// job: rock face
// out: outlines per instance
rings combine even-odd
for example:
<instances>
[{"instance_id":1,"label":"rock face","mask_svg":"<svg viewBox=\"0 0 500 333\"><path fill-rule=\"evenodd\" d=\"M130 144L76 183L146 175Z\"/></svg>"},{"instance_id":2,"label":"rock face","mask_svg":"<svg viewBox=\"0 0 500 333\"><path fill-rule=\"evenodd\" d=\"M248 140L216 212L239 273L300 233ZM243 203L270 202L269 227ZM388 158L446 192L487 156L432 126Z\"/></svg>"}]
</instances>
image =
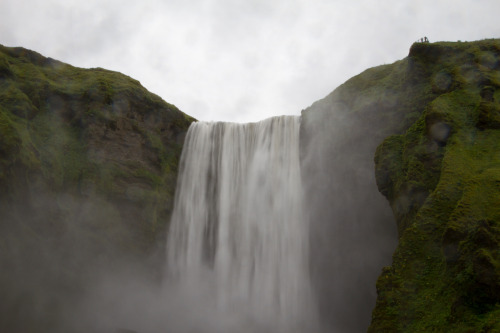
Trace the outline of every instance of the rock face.
<instances>
[{"instance_id":1,"label":"rock face","mask_svg":"<svg viewBox=\"0 0 500 333\"><path fill-rule=\"evenodd\" d=\"M311 222L311 271L322 314L332 331L349 332L500 332L500 66L500 40L485 40L471 43L417 43L412 46L408 57L393 64L371 68L350 80L303 112L301 127L301 160L307 212ZM136 266L153 284L164 255L165 229L170 216L183 138L192 119L141 86L139 82L121 74L100 69L79 69L24 49L0 47L0 269L0 332L67 332L64 322L74 314L71 306L104 271L131 273Z\"/></svg>"},{"instance_id":2,"label":"rock face","mask_svg":"<svg viewBox=\"0 0 500 333\"><path fill-rule=\"evenodd\" d=\"M314 237L312 267L323 315L330 320L332 328L345 332L410 332L444 331L463 332L491 332L499 330L500 242L499 132L500 40L485 40L471 43L417 43L412 46L408 57L393 64L372 68L349 80L324 99L303 111L302 144L303 171ZM366 287L372 277L379 274L381 266L391 262L387 255L397 238L398 242L390 265L384 268L378 279L376 305L370 322L370 310L376 299ZM375 186L389 201L394 218L387 214L374 191ZM397 228L398 235L391 239L391 232ZM375 178L372 173L375 154Z\"/></svg>"},{"instance_id":3,"label":"rock face","mask_svg":"<svg viewBox=\"0 0 500 333\"><path fill-rule=\"evenodd\" d=\"M100 267L119 267L119 260L136 260L144 266L162 259L165 229L171 213L178 165L184 136L190 123L194 120L141 86L139 82L119 73L98 69L79 69L25 49L0 47L0 222L0 262L2 269L0 280L0 331L54 331L57 318L70 298L82 291L81 281L88 281Z\"/></svg>"},{"instance_id":4,"label":"rock face","mask_svg":"<svg viewBox=\"0 0 500 333\"><path fill-rule=\"evenodd\" d=\"M372 310L375 304L376 292L374 284L383 266L389 265L397 242L396 226L389 206L378 190L375 182L373 156L378 145L389 135L402 132L423 110L426 97L414 93L422 83L418 80L412 82L412 72L406 59L393 64L372 68L346 82L327 97L302 112L301 150L303 181L311 228L311 263L314 283L322 315L333 332L365 332L370 323Z\"/></svg>"},{"instance_id":5,"label":"rock face","mask_svg":"<svg viewBox=\"0 0 500 333\"><path fill-rule=\"evenodd\" d=\"M414 332L433 331L470 332L500 332L500 159L500 131L497 123L500 112L500 40L485 40L471 43L415 44L411 49L408 59L412 67L419 68L429 95L433 96L417 119L403 134L387 137L378 148L375 156L377 184L380 190L389 200L398 224L399 244L393 257L393 264L385 268L377 282L378 298L369 332L396 331Z\"/></svg>"}]
</instances>

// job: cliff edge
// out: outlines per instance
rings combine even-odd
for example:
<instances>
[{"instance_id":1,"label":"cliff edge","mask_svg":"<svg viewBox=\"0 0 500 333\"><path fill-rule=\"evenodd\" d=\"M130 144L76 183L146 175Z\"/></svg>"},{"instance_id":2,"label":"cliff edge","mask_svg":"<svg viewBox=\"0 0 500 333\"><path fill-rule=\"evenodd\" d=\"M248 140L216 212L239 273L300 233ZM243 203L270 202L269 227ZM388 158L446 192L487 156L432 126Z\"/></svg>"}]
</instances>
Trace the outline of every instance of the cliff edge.
<instances>
[{"instance_id":1,"label":"cliff edge","mask_svg":"<svg viewBox=\"0 0 500 333\"><path fill-rule=\"evenodd\" d=\"M345 82L329 95L302 112L301 147L306 202L311 222L313 239L311 262L313 277L322 315L329 323L333 331L358 332L367 330L371 332L500 332L500 243L500 145L500 39L490 39L473 42L414 43L411 47L408 57L394 63L371 68ZM386 211L377 191L383 194L389 202L393 213ZM375 293L371 281L379 275Z\"/></svg>"},{"instance_id":2,"label":"cliff edge","mask_svg":"<svg viewBox=\"0 0 500 333\"><path fill-rule=\"evenodd\" d=\"M77 68L26 49L0 46L0 246L0 260L2 271L0 278L0 331L54 331L60 315L73 296L77 297L103 267L110 270L119 269L121 261L134 261L143 267L149 265L154 276L163 264L165 230L172 209L178 166L184 135L193 119L148 91L137 81L122 74L98 68L92 69Z\"/></svg>"},{"instance_id":3,"label":"cliff edge","mask_svg":"<svg viewBox=\"0 0 500 333\"><path fill-rule=\"evenodd\" d=\"M408 332L439 331L444 332L500 332L500 87L500 40L485 40L468 43L413 44L408 59L409 65L418 69L423 79L422 92L432 96L423 106L423 111L402 134L387 137L377 149L375 157L377 186L390 202L398 226L399 242L393 257L392 265L385 268L377 283L378 298L369 332L403 331Z\"/></svg>"}]
</instances>

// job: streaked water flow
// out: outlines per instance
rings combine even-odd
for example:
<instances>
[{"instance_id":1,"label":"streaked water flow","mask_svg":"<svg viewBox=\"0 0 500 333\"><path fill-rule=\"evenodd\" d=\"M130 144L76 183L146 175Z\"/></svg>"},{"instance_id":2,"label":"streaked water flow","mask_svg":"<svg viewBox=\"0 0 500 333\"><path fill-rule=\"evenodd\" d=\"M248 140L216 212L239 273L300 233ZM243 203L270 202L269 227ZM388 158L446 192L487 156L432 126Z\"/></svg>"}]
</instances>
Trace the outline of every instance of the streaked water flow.
<instances>
[{"instance_id":1,"label":"streaked water flow","mask_svg":"<svg viewBox=\"0 0 500 333\"><path fill-rule=\"evenodd\" d=\"M309 233L302 209L302 190L299 159L299 135L300 117L283 116L249 124L196 122L192 124L188 131L183 150L174 208L168 238L168 274L171 279L193 291L204 288L203 298L211 308L223 318L232 318L232 323L221 323L219 328L213 329L222 332L236 329L240 332L303 332L310 329L316 313L310 286L308 265Z\"/></svg>"}]
</instances>

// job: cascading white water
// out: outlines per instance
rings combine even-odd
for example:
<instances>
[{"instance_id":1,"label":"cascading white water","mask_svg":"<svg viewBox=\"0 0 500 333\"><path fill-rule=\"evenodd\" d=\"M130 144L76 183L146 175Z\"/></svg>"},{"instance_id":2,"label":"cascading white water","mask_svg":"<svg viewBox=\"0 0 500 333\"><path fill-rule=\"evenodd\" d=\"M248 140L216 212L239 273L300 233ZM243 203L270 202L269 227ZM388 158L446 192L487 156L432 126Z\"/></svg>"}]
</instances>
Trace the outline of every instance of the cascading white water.
<instances>
[{"instance_id":1,"label":"cascading white water","mask_svg":"<svg viewBox=\"0 0 500 333\"><path fill-rule=\"evenodd\" d=\"M302 212L302 191L299 158L299 137L300 117L282 116L250 124L196 122L192 124L188 131L183 150L173 213L168 238L168 273L170 278L192 291L205 286L203 302L222 317L235 319L230 328L222 325L215 329L219 332L231 331L246 332L298 332L311 331L315 316L315 309L309 280L308 253L308 227Z\"/></svg>"}]
</instances>

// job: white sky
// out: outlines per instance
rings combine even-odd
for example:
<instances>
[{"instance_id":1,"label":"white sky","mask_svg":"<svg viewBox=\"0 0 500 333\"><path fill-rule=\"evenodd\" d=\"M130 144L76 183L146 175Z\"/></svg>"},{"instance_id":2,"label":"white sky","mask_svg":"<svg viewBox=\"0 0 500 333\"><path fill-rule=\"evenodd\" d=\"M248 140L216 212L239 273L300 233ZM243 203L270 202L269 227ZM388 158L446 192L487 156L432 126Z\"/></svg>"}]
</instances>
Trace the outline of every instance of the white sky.
<instances>
[{"instance_id":1,"label":"white sky","mask_svg":"<svg viewBox=\"0 0 500 333\"><path fill-rule=\"evenodd\" d=\"M0 0L0 44L7 46L21 46L79 67L100 67L121 72L138 80L149 90L198 120L218 120L242 122L255 121L282 114L296 114L330 92L351 77L370 67L391 63L406 56L412 43L425 35L432 41L466 41L500 37L500 1L494 0L262 0Z\"/></svg>"}]
</instances>

